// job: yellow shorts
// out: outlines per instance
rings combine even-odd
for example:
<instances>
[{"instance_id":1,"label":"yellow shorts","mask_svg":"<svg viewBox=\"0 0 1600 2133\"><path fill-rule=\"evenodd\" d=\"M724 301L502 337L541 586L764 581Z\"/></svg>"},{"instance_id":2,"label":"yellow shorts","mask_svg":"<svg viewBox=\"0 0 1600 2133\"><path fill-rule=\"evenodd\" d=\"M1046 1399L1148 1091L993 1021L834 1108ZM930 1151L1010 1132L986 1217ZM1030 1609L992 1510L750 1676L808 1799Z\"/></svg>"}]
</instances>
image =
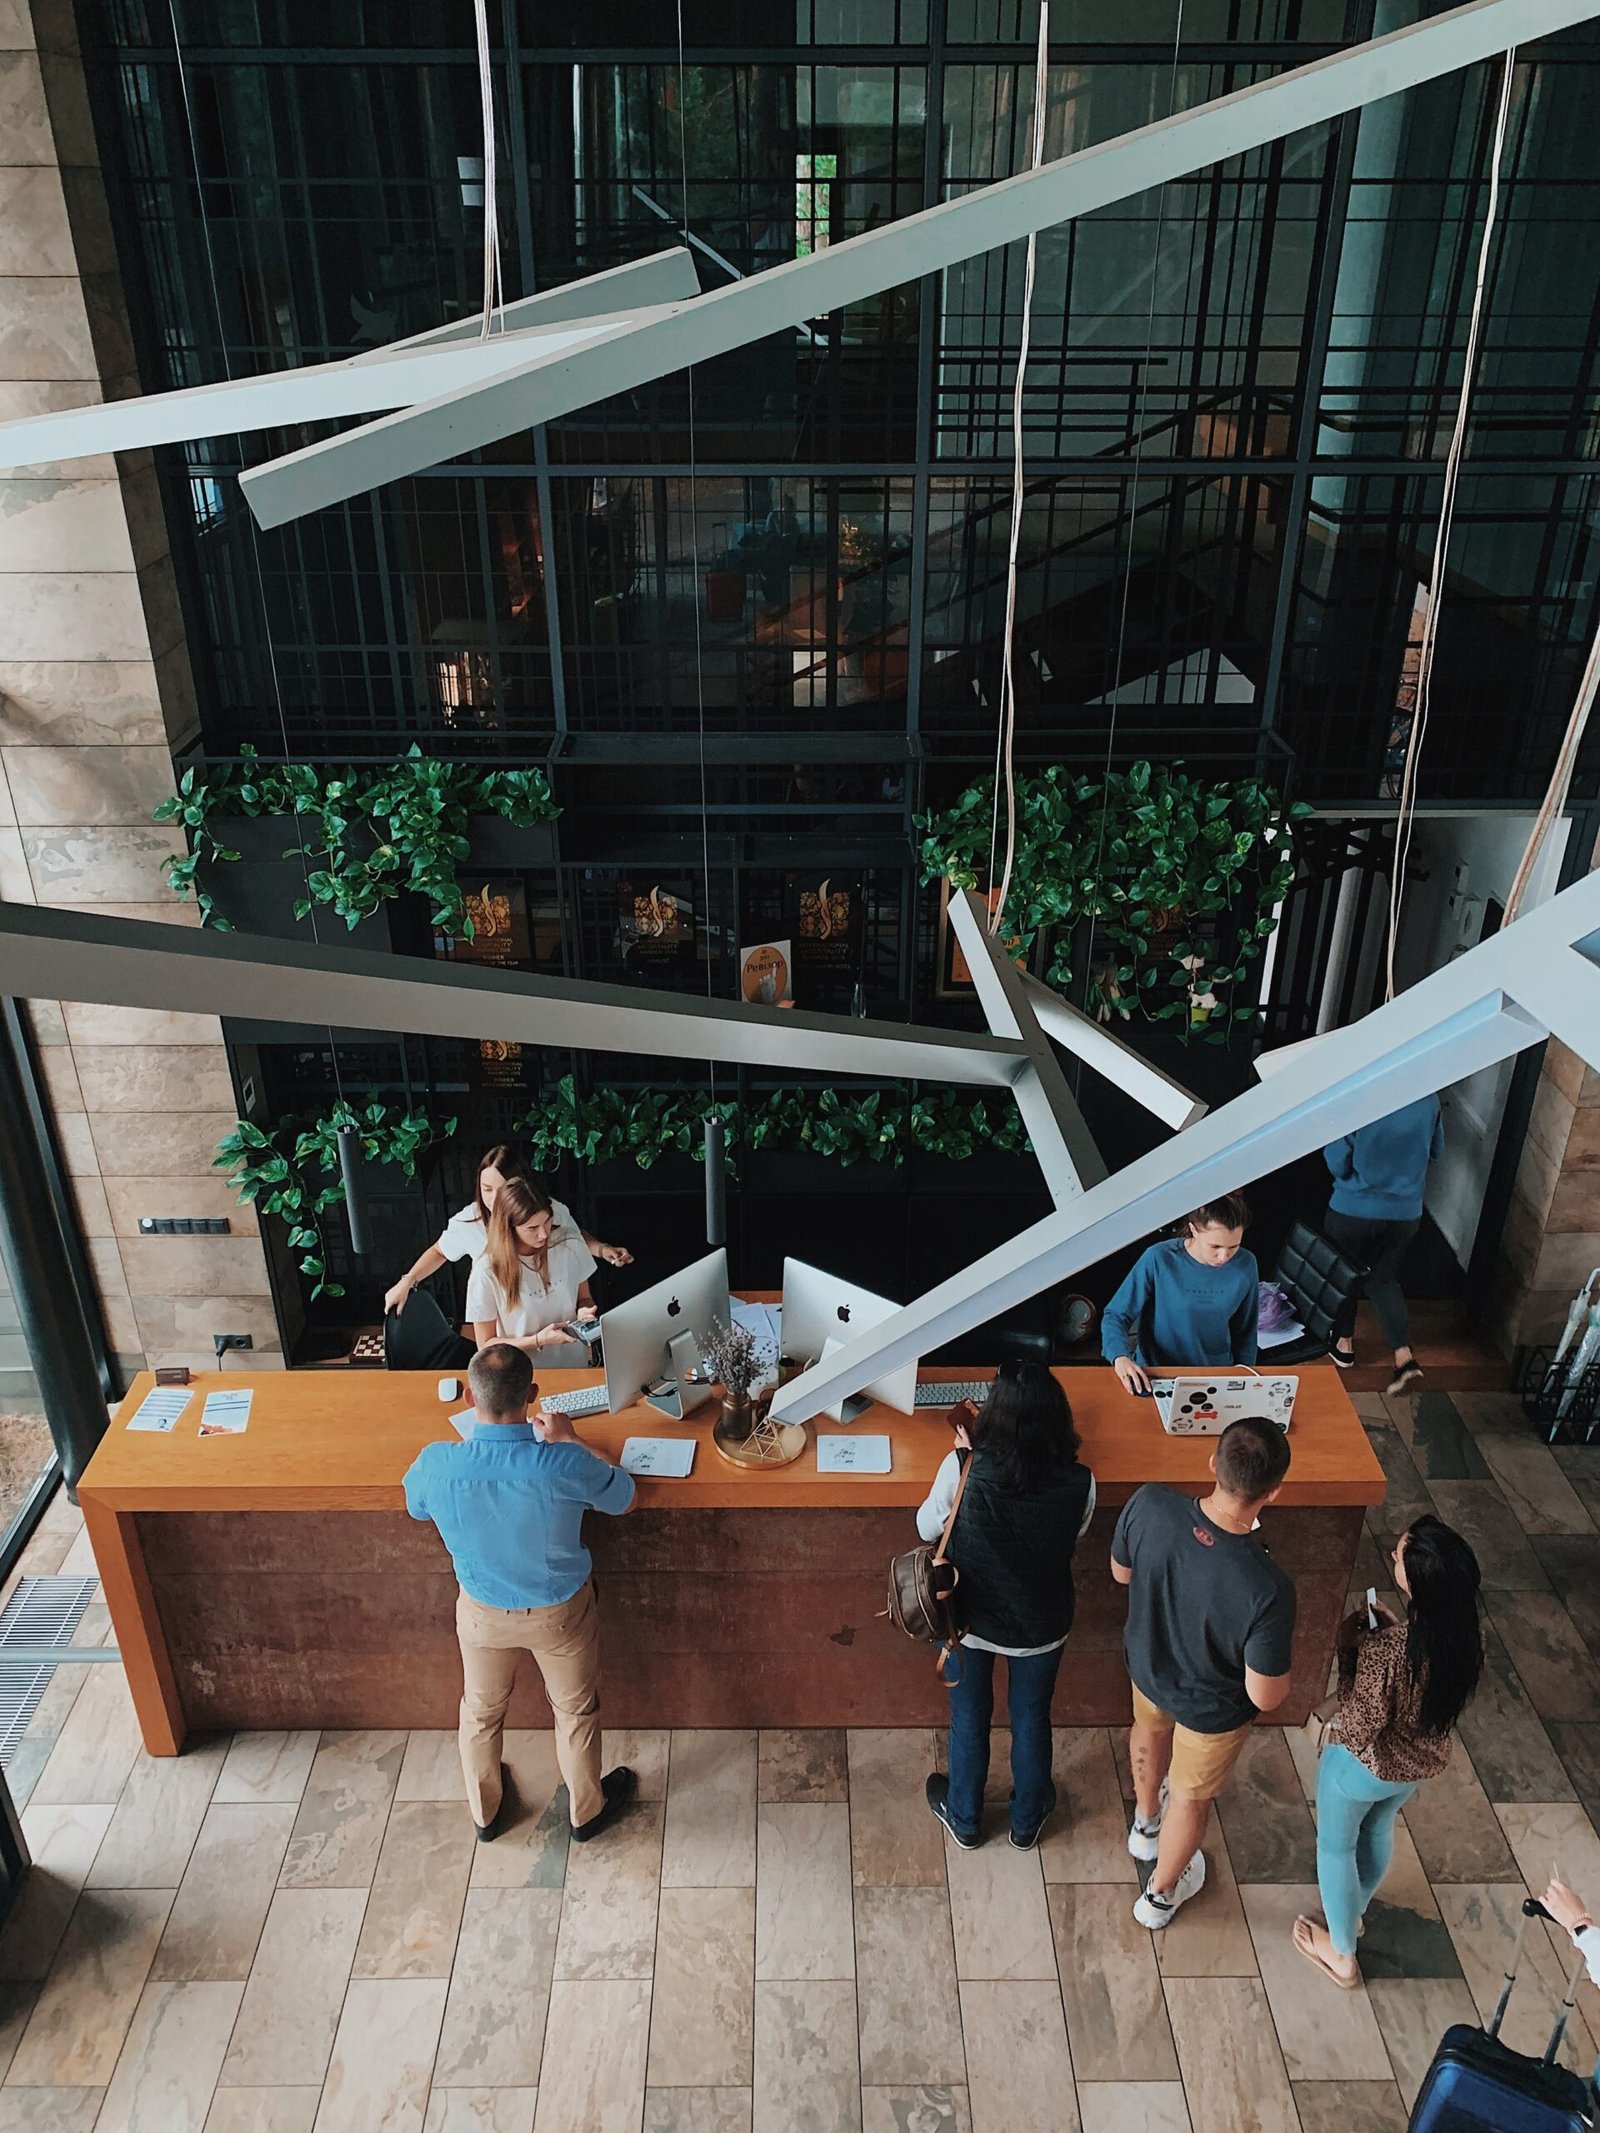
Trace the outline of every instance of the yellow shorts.
<instances>
[{"instance_id":1,"label":"yellow shorts","mask_svg":"<svg viewBox=\"0 0 1600 2133\"><path fill-rule=\"evenodd\" d=\"M1131 1683L1134 1723L1149 1730L1173 1734L1173 1744L1168 1776L1171 1791L1194 1800L1211 1801L1221 1791L1253 1727L1249 1724L1223 1733L1202 1733L1181 1725L1147 1698L1137 1686Z\"/></svg>"}]
</instances>

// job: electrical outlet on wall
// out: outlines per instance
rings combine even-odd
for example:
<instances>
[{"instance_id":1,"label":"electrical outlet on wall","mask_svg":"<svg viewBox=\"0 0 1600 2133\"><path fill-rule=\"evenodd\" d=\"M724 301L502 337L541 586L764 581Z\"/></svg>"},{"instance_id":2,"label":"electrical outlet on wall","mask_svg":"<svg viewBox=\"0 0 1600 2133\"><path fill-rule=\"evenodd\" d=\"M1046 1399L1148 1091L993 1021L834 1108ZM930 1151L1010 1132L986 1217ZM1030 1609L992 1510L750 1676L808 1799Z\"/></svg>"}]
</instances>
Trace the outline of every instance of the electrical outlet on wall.
<instances>
[{"instance_id":1,"label":"electrical outlet on wall","mask_svg":"<svg viewBox=\"0 0 1600 2133\"><path fill-rule=\"evenodd\" d=\"M247 1333L218 1333L213 1336L215 1353L219 1367L226 1352L234 1349L249 1350L253 1348L253 1337Z\"/></svg>"}]
</instances>

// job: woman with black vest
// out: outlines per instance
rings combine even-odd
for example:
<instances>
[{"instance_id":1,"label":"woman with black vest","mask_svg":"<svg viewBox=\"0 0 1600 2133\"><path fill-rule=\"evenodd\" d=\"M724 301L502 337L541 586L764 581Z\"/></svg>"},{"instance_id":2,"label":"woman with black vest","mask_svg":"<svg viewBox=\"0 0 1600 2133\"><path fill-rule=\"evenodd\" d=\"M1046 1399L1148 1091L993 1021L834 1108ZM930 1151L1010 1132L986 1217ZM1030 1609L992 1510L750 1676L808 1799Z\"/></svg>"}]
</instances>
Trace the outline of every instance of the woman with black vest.
<instances>
[{"instance_id":1,"label":"woman with black vest","mask_svg":"<svg viewBox=\"0 0 1600 2133\"><path fill-rule=\"evenodd\" d=\"M1052 1776L1051 1700L1074 1610L1073 1554L1095 1508L1095 1478L1078 1459L1079 1441L1064 1390L1042 1364L1003 1364L982 1409L955 1412L957 1448L943 1461L918 1516L918 1531L926 1542L938 1539L960 1490L960 1501L945 1553L960 1573L955 1599L964 1634L946 1665L951 1704L947 1775L928 1776L927 1804L958 1844L970 1849L982 1841L981 1816L989 1759L995 1661L1005 1658L1011 1742L1010 1842L1019 1849L1032 1849L1057 1802Z\"/></svg>"}]
</instances>

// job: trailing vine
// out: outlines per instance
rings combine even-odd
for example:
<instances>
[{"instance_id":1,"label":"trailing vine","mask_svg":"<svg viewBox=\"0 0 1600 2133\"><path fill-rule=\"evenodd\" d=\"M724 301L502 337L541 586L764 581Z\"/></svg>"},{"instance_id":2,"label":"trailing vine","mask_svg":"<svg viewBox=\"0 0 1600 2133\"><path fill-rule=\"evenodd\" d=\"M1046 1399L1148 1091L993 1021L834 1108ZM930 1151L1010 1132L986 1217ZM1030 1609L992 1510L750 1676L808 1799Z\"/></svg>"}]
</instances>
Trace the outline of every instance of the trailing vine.
<instances>
[{"instance_id":1,"label":"trailing vine","mask_svg":"<svg viewBox=\"0 0 1600 2133\"><path fill-rule=\"evenodd\" d=\"M342 1128L356 1128L368 1163L397 1164L408 1178L414 1176L419 1158L436 1140L454 1133L458 1121L453 1117L436 1126L426 1115L372 1102L359 1110L341 1101L327 1114L304 1125L287 1117L268 1130L242 1119L220 1143L213 1166L230 1170L229 1181L240 1201L286 1220L290 1249L300 1254L300 1270L314 1279L311 1297L344 1295L343 1285L328 1280L324 1215L345 1198L337 1139Z\"/></svg>"},{"instance_id":2,"label":"trailing vine","mask_svg":"<svg viewBox=\"0 0 1600 2133\"><path fill-rule=\"evenodd\" d=\"M746 1110L693 1089L648 1090L632 1094L606 1087L580 1097L570 1074L515 1123L533 1169L549 1175L565 1157L587 1164L629 1159L645 1171L673 1152L702 1160L704 1123L713 1114L721 1119L732 1168L740 1148L770 1152L805 1150L849 1166L864 1162L898 1168L912 1149L960 1161L986 1147L1000 1153L1026 1153L1030 1144L1015 1104L941 1090L909 1101L903 1088L844 1095L829 1086L775 1089Z\"/></svg>"},{"instance_id":3,"label":"trailing vine","mask_svg":"<svg viewBox=\"0 0 1600 2133\"><path fill-rule=\"evenodd\" d=\"M1018 848L1006 918L1024 953L1045 945L1047 982L1060 989L1071 985L1088 934L1094 957L1083 979L1088 1008L1099 1016L1181 1022L1183 1033L1222 1042L1230 1024L1251 1019L1255 1008L1236 1003L1236 989L1263 952L1276 908L1292 884L1296 868L1295 824L1313 811L1301 803L1287 808L1279 791L1262 780L1205 781L1176 766L1141 764L1103 777L1077 774L1057 765L1017 783ZM988 778L968 788L946 812L918 818L924 877L976 889L988 870L994 786Z\"/></svg>"},{"instance_id":4,"label":"trailing vine","mask_svg":"<svg viewBox=\"0 0 1600 2133\"><path fill-rule=\"evenodd\" d=\"M435 929L466 940L475 933L457 871L469 854L468 823L473 812L496 813L522 828L558 815L545 774L538 767L503 770L426 757L418 744L389 768L265 763L247 743L237 764L209 769L192 765L183 772L178 791L155 809L156 821L182 823L189 848L164 862L168 886L181 897L195 896L204 924L231 931L207 881L211 869L240 859L221 827L230 819L295 817L302 835L283 855L308 860L306 894L294 902L297 919L325 906L351 928L403 892L426 896Z\"/></svg>"}]
</instances>

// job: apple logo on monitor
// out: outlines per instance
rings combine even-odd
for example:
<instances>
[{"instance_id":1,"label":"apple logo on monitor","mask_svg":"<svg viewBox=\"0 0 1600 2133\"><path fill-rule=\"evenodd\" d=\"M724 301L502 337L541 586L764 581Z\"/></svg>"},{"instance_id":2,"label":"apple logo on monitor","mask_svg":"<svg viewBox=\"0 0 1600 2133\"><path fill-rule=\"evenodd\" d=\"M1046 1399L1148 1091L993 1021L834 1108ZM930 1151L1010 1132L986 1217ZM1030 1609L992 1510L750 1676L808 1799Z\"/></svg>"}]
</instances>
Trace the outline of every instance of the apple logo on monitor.
<instances>
[{"instance_id":1,"label":"apple logo on monitor","mask_svg":"<svg viewBox=\"0 0 1600 2133\"><path fill-rule=\"evenodd\" d=\"M666 1307L666 1313L669 1318L674 1318L681 1314L681 1306L677 1298L673 1297L669 1301Z\"/></svg>"},{"instance_id":2,"label":"apple logo on monitor","mask_svg":"<svg viewBox=\"0 0 1600 2133\"><path fill-rule=\"evenodd\" d=\"M837 1306L836 1314L839 1321L846 1324L850 1321L851 1311L850 1306L846 1303L842 1303Z\"/></svg>"}]
</instances>

